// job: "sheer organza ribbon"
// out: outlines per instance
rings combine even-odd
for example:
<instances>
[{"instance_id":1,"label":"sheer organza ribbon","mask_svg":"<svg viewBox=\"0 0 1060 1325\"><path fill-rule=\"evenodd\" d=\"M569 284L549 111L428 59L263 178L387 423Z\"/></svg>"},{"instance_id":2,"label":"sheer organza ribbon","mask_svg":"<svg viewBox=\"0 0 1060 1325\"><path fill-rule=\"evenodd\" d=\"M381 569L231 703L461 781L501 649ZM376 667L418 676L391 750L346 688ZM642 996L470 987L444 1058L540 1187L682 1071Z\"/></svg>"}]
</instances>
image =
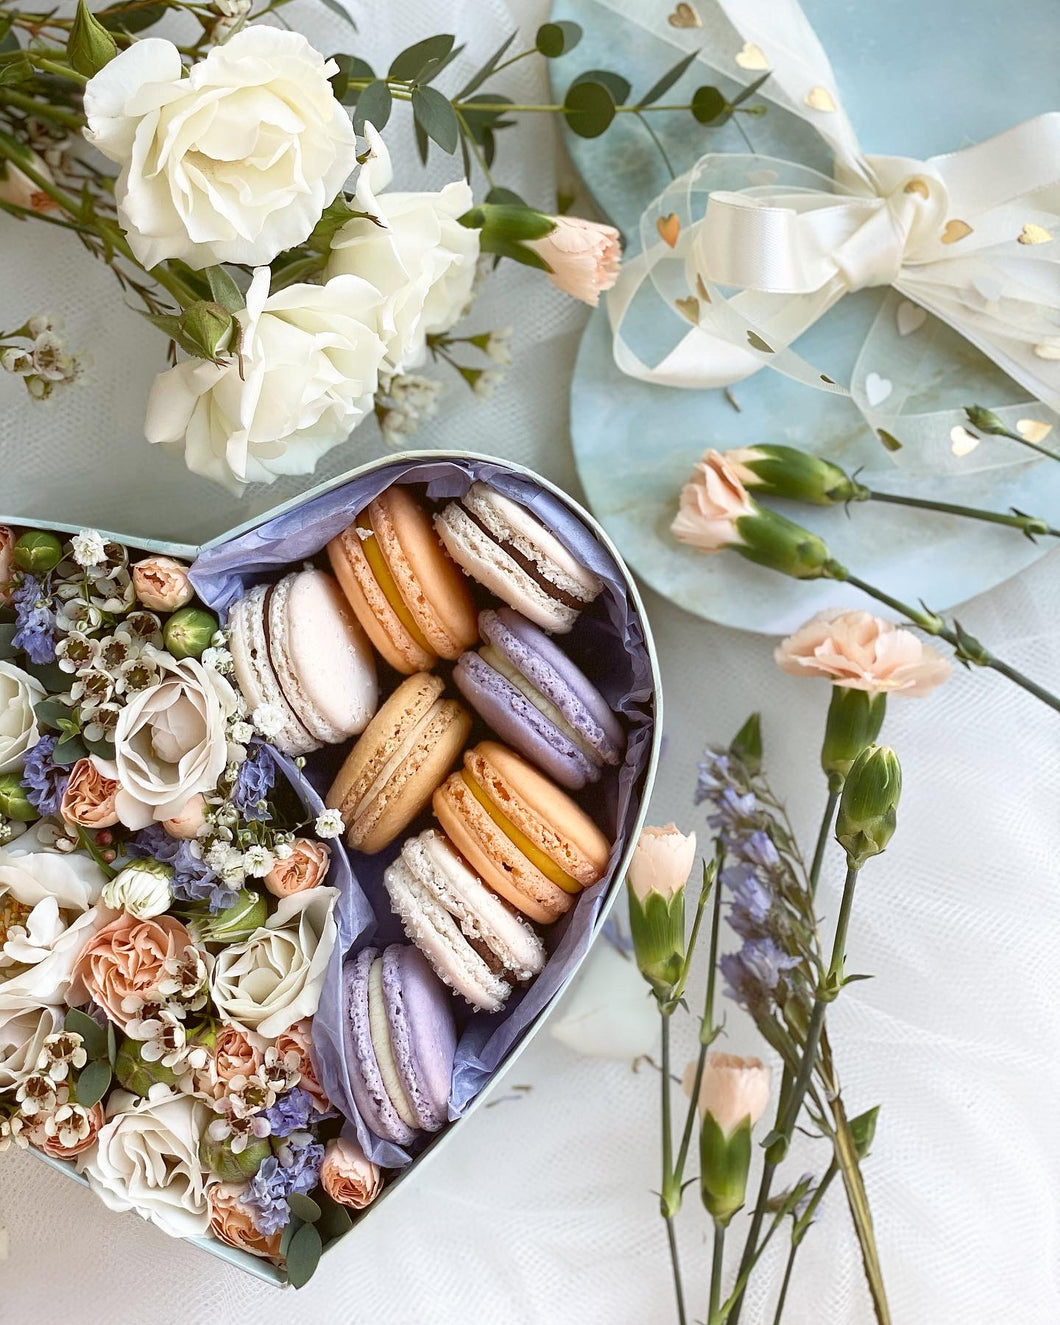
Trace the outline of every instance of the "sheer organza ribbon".
<instances>
[{"instance_id":1,"label":"sheer organza ribbon","mask_svg":"<svg viewBox=\"0 0 1060 1325\"><path fill-rule=\"evenodd\" d=\"M963 421L962 397L993 406L1010 427L1040 435L1060 412L1060 112L1042 115L975 146L925 160L863 155L841 105L829 61L796 0L714 0L698 5L699 28L682 30L643 13L635 0L613 0L613 7L676 47L698 48L701 61L745 84L771 70L759 94L813 125L835 154L834 176L777 157L746 154L705 155L646 208L640 222L641 251L627 263L608 301L616 363L623 372L649 382L691 388L728 386L767 366L818 389L850 396L899 464L923 472L964 472L1027 460L1019 447L983 447L970 453L950 436ZM791 343L850 291L891 286L857 357L849 385L790 349ZM959 333L1023 388L1037 405L1013 404L1014 388L959 362L958 342L939 322Z\"/></svg>"}]
</instances>

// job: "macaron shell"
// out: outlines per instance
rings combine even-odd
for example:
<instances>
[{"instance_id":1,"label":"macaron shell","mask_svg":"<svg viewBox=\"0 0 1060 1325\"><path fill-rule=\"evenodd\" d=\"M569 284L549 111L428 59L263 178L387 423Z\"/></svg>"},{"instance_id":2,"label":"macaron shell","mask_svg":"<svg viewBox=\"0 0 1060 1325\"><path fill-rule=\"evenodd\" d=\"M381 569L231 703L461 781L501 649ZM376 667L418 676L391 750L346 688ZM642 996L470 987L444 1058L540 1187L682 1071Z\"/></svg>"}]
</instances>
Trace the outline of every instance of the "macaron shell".
<instances>
[{"instance_id":1,"label":"macaron shell","mask_svg":"<svg viewBox=\"0 0 1060 1325\"><path fill-rule=\"evenodd\" d=\"M532 920L544 924L553 923L571 908L576 898L551 881L513 844L472 793L460 773L453 773L436 791L433 798L434 812L451 841L485 882L514 907Z\"/></svg>"},{"instance_id":2,"label":"macaron shell","mask_svg":"<svg viewBox=\"0 0 1060 1325\"><path fill-rule=\"evenodd\" d=\"M282 726L271 741L284 753L291 755L305 754L319 748L320 744L305 728L287 701L270 659L266 620L266 600L269 594L269 585L257 585L233 605L229 612L228 623L235 680L251 711L266 706L274 708L281 716Z\"/></svg>"},{"instance_id":3,"label":"macaron shell","mask_svg":"<svg viewBox=\"0 0 1060 1325\"><path fill-rule=\"evenodd\" d=\"M378 693L374 658L366 636L349 607L337 582L323 571L311 569L285 577L274 587L269 604L270 656L287 699L305 727L318 739L334 745L362 731L377 707Z\"/></svg>"},{"instance_id":4,"label":"macaron shell","mask_svg":"<svg viewBox=\"0 0 1060 1325\"><path fill-rule=\"evenodd\" d=\"M448 1106L457 1042L456 1029L449 992L433 972L422 953L412 945L390 945L383 954L383 982L392 1047L407 1098L423 1129L432 1132L439 1130L448 1120Z\"/></svg>"},{"instance_id":5,"label":"macaron shell","mask_svg":"<svg viewBox=\"0 0 1060 1325\"><path fill-rule=\"evenodd\" d=\"M366 557L355 525L351 525L327 544L329 561L351 607L375 648L390 665L404 675L431 668L437 661L437 655L414 640L380 587Z\"/></svg>"},{"instance_id":6,"label":"macaron shell","mask_svg":"<svg viewBox=\"0 0 1060 1325\"><path fill-rule=\"evenodd\" d=\"M367 1126L379 1136L400 1145L409 1145L418 1134L403 1122L385 1090L372 1043L369 1008L369 974L373 963L379 954L377 949L368 946L343 966L345 1023L344 1030L347 1063L350 1069L350 1087L358 1110Z\"/></svg>"},{"instance_id":7,"label":"macaron shell","mask_svg":"<svg viewBox=\"0 0 1060 1325\"><path fill-rule=\"evenodd\" d=\"M404 602L427 641L441 658L455 659L478 639L476 610L465 578L444 549L433 526L431 516L406 487L394 485L379 496L368 509L378 543Z\"/></svg>"}]
</instances>

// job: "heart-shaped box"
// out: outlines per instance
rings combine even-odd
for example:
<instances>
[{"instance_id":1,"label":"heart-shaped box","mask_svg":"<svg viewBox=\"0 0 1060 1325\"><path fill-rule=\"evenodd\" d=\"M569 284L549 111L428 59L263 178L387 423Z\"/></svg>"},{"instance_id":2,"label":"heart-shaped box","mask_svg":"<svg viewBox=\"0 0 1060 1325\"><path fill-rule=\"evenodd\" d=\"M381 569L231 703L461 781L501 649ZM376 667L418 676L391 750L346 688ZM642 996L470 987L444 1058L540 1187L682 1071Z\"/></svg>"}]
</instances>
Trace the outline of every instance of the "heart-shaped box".
<instances>
[{"instance_id":1,"label":"heart-shaped box","mask_svg":"<svg viewBox=\"0 0 1060 1325\"><path fill-rule=\"evenodd\" d=\"M381 875L399 844L375 857L338 851L339 933L313 1027L318 1064L325 1089L356 1130L361 1144L381 1165L401 1171L388 1182L379 1200L387 1199L480 1103L486 1086L496 1082L537 1033L549 1011L575 975L614 904L647 808L661 744L661 693L654 647L638 589L614 546L595 520L565 493L536 474L510 462L470 453L409 452L374 461L321 485L199 548L107 533L107 538L192 561L192 578L204 602L222 613L248 587L314 555L383 489L394 483L419 484L431 502L460 496L479 479L533 512L574 555L599 576L605 589L571 634L586 633L581 650L595 660L594 680L627 721L628 741L623 765L602 782L593 810L614 842L607 873L551 931L549 963L538 979L501 1014L469 1016L462 1027L450 1100L450 1123L413 1157L370 1133L359 1116L348 1085L342 1032L341 966L345 957L369 940L387 943L402 938L397 921L390 915ZM308 810L318 811L335 756L334 750L309 757L303 774L292 761L281 760L281 768ZM211 1253L268 1282L283 1284L285 1275L276 1266L208 1237L193 1240ZM0 521L70 532L68 528L24 515L0 516ZM44 1161L84 1183L71 1163L36 1152Z\"/></svg>"}]
</instances>

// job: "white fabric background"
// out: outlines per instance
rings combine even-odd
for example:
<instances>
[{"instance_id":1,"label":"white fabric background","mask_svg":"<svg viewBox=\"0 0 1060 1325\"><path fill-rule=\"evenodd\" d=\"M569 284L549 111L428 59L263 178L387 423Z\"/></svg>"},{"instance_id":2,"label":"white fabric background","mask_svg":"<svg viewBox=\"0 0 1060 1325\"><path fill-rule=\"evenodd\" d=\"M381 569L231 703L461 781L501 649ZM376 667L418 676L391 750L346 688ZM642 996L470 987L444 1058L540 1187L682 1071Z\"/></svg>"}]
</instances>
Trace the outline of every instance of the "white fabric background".
<instances>
[{"instance_id":1,"label":"white fabric background","mask_svg":"<svg viewBox=\"0 0 1060 1325\"><path fill-rule=\"evenodd\" d=\"M876 1150L865 1169L895 1321L944 1325L1050 1325L1060 1318L1060 1147L1056 1139L1060 910L1058 903L1060 728L1045 708L993 675L961 673L928 701L892 701L884 736L902 756L906 785L898 832L886 856L865 869L851 929L849 968L876 976L847 990L830 1016L850 1112L882 1104ZM472 1122L458 1128L420 1177L369 1217L301 1293L279 1293L101 1203L30 1157L9 1153L0 1163L0 1322L67 1319L114 1324L459 1322L661 1324L672 1320L668 1263L657 1209L657 1074L576 1056L543 1032ZM0 326L45 305L65 313L74 342L94 344L95 382L45 412L33 412L1 381L3 498L85 518L131 509L111 457L134 443L146 384L159 350L75 247L4 225L5 285L0 297ZM652 817L705 829L690 800L701 743L729 737L752 707L763 711L770 766L805 840L813 836L824 795L816 760L828 688L780 675L765 640L705 624L647 596L662 663L668 737ZM455 388L423 444L491 450L528 464L569 487L575 482L566 428L566 389L582 315L528 272L506 269L488 285L474 317L481 328L515 322L516 363L492 402L471 405ZM965 608L961 619L1018 667L1060 689L1060 560L1055 552L1019 579ZM495 48L516 16L531 34L546 7L541 0L401 0L400 6L357 5L359 51L379 57L444 26L469 38L469 62ZM859 1325L872 1319L839 1184L802 1250L786 1318L798 1325ZM550 202L556 165L552 129L538 123L503 145L501 178L541 204ZM693 1187L680 1223L691 1317L705 1317L709 1239ZM203 500L202 486L167 488L166 517L184 538L224 527L229 498ZM749 1293L745 1321L770 1321L784 1239ZM351 48L338 22L307 6L289 12L326 50ZM757 1052L754 1034L728 1004L730 1048ZM330 456L332 473L353 464L376 444L368 436ZM61 477L80 454L92 457L91 480L79 494ZM824 1168L822 1149L801 1141L789 1169ZM518 65L510 83L519 95L542 97L540 80ZM836 906L839 862L831 859L821 891L823 912ZM678 1069L693 1052L694 1022L684 1021L674 1060Z\"/></svg>"}]
</instances>

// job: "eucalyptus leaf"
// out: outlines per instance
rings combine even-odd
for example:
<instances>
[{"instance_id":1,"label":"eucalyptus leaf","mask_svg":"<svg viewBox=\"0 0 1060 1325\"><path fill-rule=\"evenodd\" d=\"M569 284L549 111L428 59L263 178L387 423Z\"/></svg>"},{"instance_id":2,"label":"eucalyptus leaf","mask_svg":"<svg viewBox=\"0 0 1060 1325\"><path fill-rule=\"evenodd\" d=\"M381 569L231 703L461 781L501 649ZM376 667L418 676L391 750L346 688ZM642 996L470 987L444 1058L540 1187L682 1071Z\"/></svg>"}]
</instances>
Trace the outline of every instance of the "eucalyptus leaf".
<instances>
[{"instance_id":1,"label":"eucalyptus leaf","mask_svg":"<svg viewBox=\"0 0 1060 1325\"><path fill-rule=\"evenodd\" d=\"M52 754L52 761L57 765L64 768L70 767L80 759L87 757L88 752L79 736L71 735L65 737L58 742Z\"/></svg>"},{"instance_id":2,"label":"eucalyptus leaf","mask_svg":"<svg viewBox=\"0 0 1060 1325\"><path fill-rule=\"evenodd\" d=\"M588 70L577 76L572 82L571 87L585 83L600 83L610 91L616 106L626 104L629 98L631 90L631 83L621 75L609 70Z\"/></svg>"},{"instance_id":3,"label":"eucalyptus leaf","mask_svg":"<svg viewBox=\"0 0 1060 1325\"><path fill-rule=\"evenodd\" d=\"M609 127L615 116L615 101L610 89L600 82L582 82L573 84L568 91L564 103L567 123L571 131L579 137L590 139L600 136Z\"/></svg>"},{"instance_id":4,"label":"eucalyptus leaf","mask_svg":"<svg viewBox=\"0 0 1060 1325\"><path fill-rule=\"evenodd\" d=\"M492 74L515 39L517 33L513 32L508 37L472 78L457 93L454 99L458 101L462 101L478 89Z\"/></svg>"},{"instance_id":5,"label":"eucalyptus leaf","mask_svg":"<svg viewBox=\"0 0 1060 1325\"><path fill-rule=\"evenodd\" d=\"M111 740L104 738L97 740L89 740L82 735L82 739L90 755L113 762L116 753L114 744Z\"/></svg>"},{"instance_id":6,"label":"eucalyptus leaf","mask_svg":"<svg viewBox=\"0 0 1060 1325\"><path fill-rule=\"evenodd\" d=\"M431 61L424 67L416 81L421 85L430 83L459 56L464 49L464 45L455 46L444 57Z\"/></svg>"},{"instance_id":7,"label":"eucalyptus leaf","mask_svg":"<svg viewBox=\"0 0 1060 1325\"><path fill-rule=\"evenodd\" d=\"M420 161L424 166L428 163L430 147L430 139L420 119L414 118L413 125L414 137ZM467 144L462 135L460 140L463 147L465 160L465 178L470 178L470 168L467 159Z\"/></svg>"},{"instance_id":8,"label":"eucalyptus leaf","mask_svg":"<svg viewBox=\"0 0 1060 1325\"><path fill-rule=\"evenodd\" d=\"M485 201L488 204L526 207L525 201L516 193L504 187L495 186L486 194Z\"/></svg>"},{"instance_id":9,"label":"eucalyptus leaf","mask_svg":"<svg viewBox=\"0 0 1060 1325\"><path fill-rule=\"evenodd\" d=\"M757 92L760 87L771 77L771 71L767 71L754 80L738 93L732 100L730 104L734 107L741 105Z\"/></svg>"},{"instance_id":10,"label":"eucalyptus leaf","mask_svg":"<svg viewBox=\"0 0 1060 1325\"><path fill-rule=\"evenodd\" d=\"M459 138L459 123L453 105L439 90L429 86L414 88L412 92L412 109L415 120L429 137L444 151L451 154L455 151Z\"/></svg>"},{"instance_id":11,"label":"eucalyptus leaf","mask_svg":"<svg viewBox=\"0 0 1060 1325\"><path fill-rule=\"evenodd\" d=\"M284 1227L281 1237L279 1249L281 1256L286 1256L289 1246L295 1235L303 1226L303 1221L293 1216Z\"/></svg>"},{"instance_id":12,"label":"eucalyptus leaf","mask_svg":"<svg viewBox=\"0 0 1060 1325\"><path fill-rule=\"evenodd\" d=\"M163 18L168 6L162 3L146 5L112 5L98 12L97 17L107 30L132 34L148 29Z\"/></svg>"},{"instance_id":13,"label":"eucalyptus leaf","mask_svg":"<svg viewBox=\"0 0 1060 1325\"><path fill-rule=\"evenodd\" d=\"M376 80L364 89L357 100L353 121L354 130L359 134L363 134L365 122L370 122L380 132L389 119L392 107L392 96L386 81Z\"/></svg>"},{"instance_id":14,"label":"eucalyptus leaf","mask_svg":"<svg viewBox=\"0 0 1060 1325\"><path fill-rule=\"evenodd\" d=\"M550 59L566 54L577 46L581 39L583 31L580 25L571 21L557 21L544 23L537 31L535 42L536 48L541 54Z\"/></svg>"},{"instance_id":15,"label":"eucalyptus leaf","mask_svg":"<svg viewBox=\"0 0 1060 1325\"><path fill-rule=\"evenodd\" d=\"M350 88L349 84L353 80L375 79L374 71L367 61L349 54L337 54L333 58L338 67L337 71L330 79L335 97L345 105L355 105L362 91L360 87Z\"/></svg>"},{"instance_id":16,"label":"eucalyptus leaf","mask_svg":"<svg viewBox=\"0 0 1060 1325\"><path fill-rule=\"evenodd\" d=\"M680 60L664 74L640 100L638 104L644 106L651 105L660 99L682 76L699 54L698 50L693 50Z\"/></svg>"},{"instance_id":17,"label":"eucalyptus leaf","mask_svg":"<svg viewBox=\"0 0 1060 1325\"><path fill-rule=\"evenodd\" d=\"M304 1223L292 1237L286 1251L287 1274L289 1283L296 1289L308 1282L317 1268L323 1248L321 1236L312 1223Z\"/></svg>"},{"instance_id":18,"label":"eucalyptus leaf","mask_svg":"<svg viewBox=\"0 0 1060 1325\"><path fill-rule=\"evenodd\" d=\"M110 1086L112 1078L112 1070L109 1061L103 1057L89 1063L79 1074L75 1089L77 1103L88 1108L100 1101Z\"/></svg>"},{"instance_id":19,"label":"eucalyptus leaf","mask_svg":"<svg viewBox=\"0 0 1060 1325\"><path fill-rule=\"evenodd\" d=\"M117 1056L117 1042L114 1024L108 1020L106 1031L106 1048L107 1060L113 1069Z\"/></svg>"},{"instance_id":20,"label":"eucalyptus leaf","mask_svg":"<svg viewBox=\"0 0 1060 1325\"><path fill-rule=\"evenodd\" d=\"M50 694L66 690L70 684L70 676L61 669L57 663L37 664L27 661L22 664L24 670L38 680Z\"/></svg>"},{"instance_id":21,"label":"eucalyptus leaf","mask_svg":"<svg viewBox=\"0 0 1060 1325\"><path fill-rule=\"evenodd\" d=\"M357 27L356 23L346 7L338 0L319 0L326 8L339 17L349 25L353 31L357 32Z\"/></svg>"},{"instance_id":22,"label":"eucalyptus leaf","mask_svg":"<svg viewBox=\"0 0 1060 1325\"><path fill-rule=\"evenodd\" d=\"M325 1245L343 1236L352 1227L353 1221L348 1210L321 1191L319 1198L321 1214L315 1223Z\"/></svg>"},{"instance_id":23,"label":"eucalyptus leaf","mask_svg":"<svg viewBox=\"0 0 1060 1325\"><path fill-rule=\"evenodd\" d=\"M390 79L402 81L415 82L434 65L448 56L455 42L455 36L451 34L441 34L421 40L399 53L391 63L388 73Z\"/></svg>"},{"instance_id":24,"label":"eucalyptus leaf","mask_svg":"<svg viewBox=\"0 0 1060 1325\"><path fill-rule=\"evenodd\" d=\"M730 105L722 93L714 86L703 86L696 90L692 99L692 113L697 122L704 124L716 123L726 117L730 110Z\"/></svg>"},{"instance_id":25,"label":"eucalyptus leaf","mask_svg":"<svg viewBox=\"0 0 1060 1325\"><path fill-rule=\"evenodd\" d=\"M288 1203L293 1215L307 1223L314 1223L321 1218L321 1206L310 1196L300 1193L293 1193L288 1199Z\"/></svg>"},{"instance_id":26,"label":"eucalyptus leaf","mask_svg":"<svg viewBox=\"0 0 1060 1325\"><path fill-rule=\"evenodd\" d=\"M85 1012L75 1008L68 1011L64 1018L64 1030L70 1033L79 1035L82 1039L87 1057L91 1060L101 1059L107 1054L108 1044L107 1031Z\"/></svg>"},{"instance_id":27,"label":"eucalyptus leaf","mask_svg":"<svg viewBox=\"0 0 1060 1325\"><path fill-rule=\"evenodd\" d=\"M205 269L204 274L209 284L212 299L230 313L240 312L245 306L245 298L232 276L225 268L218 264Z\"/></svg>"}]
</instances>

